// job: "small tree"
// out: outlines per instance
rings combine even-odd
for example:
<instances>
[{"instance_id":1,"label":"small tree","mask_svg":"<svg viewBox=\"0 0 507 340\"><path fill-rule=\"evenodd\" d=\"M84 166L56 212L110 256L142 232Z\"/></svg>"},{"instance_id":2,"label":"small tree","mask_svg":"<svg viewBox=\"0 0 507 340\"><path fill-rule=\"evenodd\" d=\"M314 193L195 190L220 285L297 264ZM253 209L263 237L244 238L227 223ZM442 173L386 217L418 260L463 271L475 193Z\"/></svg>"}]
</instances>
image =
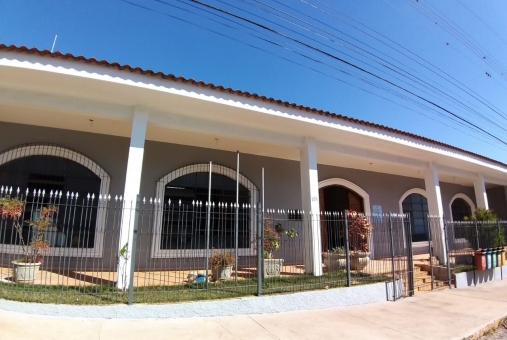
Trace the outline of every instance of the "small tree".
<instances>
[{"instance_id":1,"label":"small tree","mask_svg":"<svg viewBox=\"0 0 507 340\"><path fill-rule=\"evenodd\" d=\"M271 259L275 250L279 249L280 245L280 235L276 228L281 226L278 224L273 227L272 224L274 224L270 221L266 221L264 225L264 243L263 254L265 259Z\"/></svg>"},{"instance_id":2,"label":"small tree","mask_svg":"<svg viewBox=\"0 0 507 340\"><path fill-rule=\"evenodd\" d=\"M31 263L43 263L43 251L48 250L49 248L49 243L43 238L47 229L52 223L52 217L59 209L55 206L47 206L37 210L39 214L38 218L24 222L28 223L32 231L32 236L31 240L27 245L23 237L23 226L21 221L25 206L25 202L17 198L12 198L8 196L0 198L0 214L3 220L11 219L14 227L18 234L24 257L18 260L18 262Z\"/></svg>"},{"instance_id":3,"label":"small tree","mask_svg":"<svg viewBox=\"0 0 507 340\"><path fill-rule=\"evenodd\" d=\"M369 246L368 241L371 231L373 228L364 215L358 213L354 211L348 210L347 211L348 232L349 236L349 248L351 251L362 252L369 252Z\"/></svg>"}]
</instances>

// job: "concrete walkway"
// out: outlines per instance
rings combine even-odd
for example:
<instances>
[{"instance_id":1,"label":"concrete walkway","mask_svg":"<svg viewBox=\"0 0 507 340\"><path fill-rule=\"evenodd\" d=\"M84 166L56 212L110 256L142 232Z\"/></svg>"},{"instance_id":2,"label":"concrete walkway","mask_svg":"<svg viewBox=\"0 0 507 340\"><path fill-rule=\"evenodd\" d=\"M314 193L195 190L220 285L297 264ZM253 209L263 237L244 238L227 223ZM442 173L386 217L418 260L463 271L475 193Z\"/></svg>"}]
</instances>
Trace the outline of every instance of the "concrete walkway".
<instances>
[{"instance_id":1,"label":"concrete walkway","mask_svg":"<svg viewBox=\"0 0 507 340\"><path fill-rule=\"evenodd\" d=\"M507 280L490 282L476 287L438 291L395 302L386 302L374 304L312 311L225 317L174 319L87 319L30 315L0 310L0 340L47 339L209 339L458 339L462 339L475 333L497 320L507 316Z\"/></svg>"}]
</instances>

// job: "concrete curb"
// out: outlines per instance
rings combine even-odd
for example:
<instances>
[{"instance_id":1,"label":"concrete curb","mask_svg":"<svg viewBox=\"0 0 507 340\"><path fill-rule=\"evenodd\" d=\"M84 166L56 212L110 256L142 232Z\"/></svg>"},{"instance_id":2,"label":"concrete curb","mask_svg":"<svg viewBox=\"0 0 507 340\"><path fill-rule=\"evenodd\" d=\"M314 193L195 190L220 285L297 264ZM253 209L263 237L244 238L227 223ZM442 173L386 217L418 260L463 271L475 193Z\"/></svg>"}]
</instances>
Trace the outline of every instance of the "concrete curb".
<instances>
[{"instance_id":1,"label":"concrete curb","mask_svg":"<svg viewBox=\"0 0 507 340\"><path fill-rule=\"evenodd\" d=\"M478 331L467 337L466 340L476 340L483 336L486 333L492 330L493 330L497 329L504 320L507 320L507 314L504 315L504 316L493 321L488 323Z\"/></svg>"},{"instance_id":2,"label":"concrete curb","mask_svg":"<svg viewBox=\"0 0 507 340\"><path fill-rule=\"evenodd\" d=\"M388 292L392 292L392 283L383 283L379 283L352 287L279 295L222 300L155 305L137 304L131 306L123 305L101 306L82 306L47 304L27 303L5 300L0 300L0 309L8 311L30 314L53 316L61 316L83 318L113 318L136 319L209 317L288 312L306 310L313 310L385 302ZM398 281L397 286L402 284Z\"/></svg>"}]
</instances>

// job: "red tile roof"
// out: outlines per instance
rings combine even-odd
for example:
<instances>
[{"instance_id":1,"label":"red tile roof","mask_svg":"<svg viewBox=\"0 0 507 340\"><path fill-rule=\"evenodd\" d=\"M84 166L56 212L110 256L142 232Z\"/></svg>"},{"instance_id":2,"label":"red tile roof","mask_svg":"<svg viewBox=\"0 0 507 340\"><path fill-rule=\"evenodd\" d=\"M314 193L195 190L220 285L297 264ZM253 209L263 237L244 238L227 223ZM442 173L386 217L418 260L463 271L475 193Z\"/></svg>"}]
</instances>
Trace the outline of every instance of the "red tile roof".
<instances>
[{"instance_id":1,"label":"red tile roof","mask_svg":"<svg viewBox=\"0 0 507 340\"><path fill-rule=\"evenodd\" d=\"M345 121L379 129L433 144L437 146L445 147L460 152L506 167L507 164L457 147L414 134L386 126L322 110L277 99L260 95L246 91L236 90L211 83L206 83L202 81L196 81L192 78L178 77L172 74L167 74L160 72L155 72L149 69L145 70L139 67L132 67L128 64L122 65L116 62L109 62L105 60L99 60L82 56L75 56L69 53L63 54L60 52L52 52L48 50L40 50L36 48L29 48L22 46L0 44L0 50L14 51L45 56L49 56L54 58L69 59L75 61L89 63L93 63L97 65L116 68L122 70L139 73L185 83L189 83L194 85L208 88L219 91L227 92L241 96L252 97L256 99L278 104L283 106L306 111L316 114L334 118Z\"/></svg>"}]
</instances>

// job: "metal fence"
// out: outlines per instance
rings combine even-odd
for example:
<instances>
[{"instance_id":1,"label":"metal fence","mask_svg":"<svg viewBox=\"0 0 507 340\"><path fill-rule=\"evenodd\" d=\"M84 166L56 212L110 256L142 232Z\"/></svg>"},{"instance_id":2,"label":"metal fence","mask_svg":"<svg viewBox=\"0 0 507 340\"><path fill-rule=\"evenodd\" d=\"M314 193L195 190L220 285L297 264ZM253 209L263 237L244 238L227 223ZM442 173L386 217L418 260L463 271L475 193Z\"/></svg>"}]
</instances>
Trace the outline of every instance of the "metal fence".
<instances>
[{"instance_id":1,"label":"metal fence","mask_svg":"<svg viewBox=\"0 0 507 340\"><path fill-rule=\"evenodd\" d=\"M342 212L327 212L308 214L301 211L262 209L258 206L196 201L189 203L139 198L137 202L125 202L121 196L83 195L72 193L33 191L20 192L2 188L0 195L0 297L12 300L73 304L149 303L187 301L315 290L383 282L399 289L391 290L390 300L412 295L414 291L410 219L403 215L388 214L371 216ZM323 275L315 275L308 263L311 259L309 244L314 238L310 233L316 227L320 229L323 265ZM31 266L30 262L42 262L39 269L23 274L20 268ZM127 243L119 245L123 232L132 236ZM24 281L31 272L35 276Z\"/></svg>"},{"instance_id":2,"label":"metal fence","mask_svg":"<svg viewBox=\"0 0 507 340\"><path fill-rule=\"evenodd\" d=\"M445 233L447 246L448 268L454 272L461 272L474 270L474 263L473 259L475 250L481 249L500 248L505 248L507 245L506 237L507 233L507 221L460 221L456 222L445 222ZM453 278L450 274L448 278Z\"/></svg>"}]
</instances>

